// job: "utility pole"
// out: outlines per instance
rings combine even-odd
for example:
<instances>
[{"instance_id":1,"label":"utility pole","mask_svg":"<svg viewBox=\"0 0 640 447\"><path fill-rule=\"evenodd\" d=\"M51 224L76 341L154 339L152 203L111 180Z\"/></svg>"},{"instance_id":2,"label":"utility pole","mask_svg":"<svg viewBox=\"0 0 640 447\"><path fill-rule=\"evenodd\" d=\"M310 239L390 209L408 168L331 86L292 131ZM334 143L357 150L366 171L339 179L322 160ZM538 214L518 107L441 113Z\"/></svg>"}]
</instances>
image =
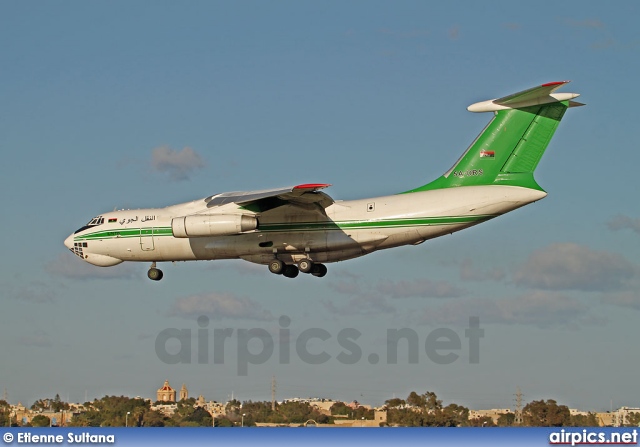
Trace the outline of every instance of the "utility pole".
<instances>
[{"instance_id":1,"label":"utility pole","mask_svg":"<svg viewBox=\"0 0 640 447\"><path fill-rule=\"evenodd\" d=\"M275 402L276 386L276 382L275 375L272 376L271 387L271 410L274 411L275 411Z\"/></svg>"},{"instance_id":2,"label":"utility pole","mask_svg":"<svg viewBox=\"0 0 640 447\"><path fill-rule=\"evenodd\" d=\"M6 387L4 387L3 396L3 400L8 403L8 395Z\"/></svg>"},{"instance_id":3,"label":"utility pole","mask_svg":"<svg viewBox=\"0 0 640 447\"><path fill-rule=\"evenodd\" d=\"M518 425L516 426L522 425L523 420L522 417L522 401L523 395L520 389L520 387L517 387L515 397L516 395L516 400L515 398L516 403L515 416L514 425Z\"/></svg>"}]
</instances>

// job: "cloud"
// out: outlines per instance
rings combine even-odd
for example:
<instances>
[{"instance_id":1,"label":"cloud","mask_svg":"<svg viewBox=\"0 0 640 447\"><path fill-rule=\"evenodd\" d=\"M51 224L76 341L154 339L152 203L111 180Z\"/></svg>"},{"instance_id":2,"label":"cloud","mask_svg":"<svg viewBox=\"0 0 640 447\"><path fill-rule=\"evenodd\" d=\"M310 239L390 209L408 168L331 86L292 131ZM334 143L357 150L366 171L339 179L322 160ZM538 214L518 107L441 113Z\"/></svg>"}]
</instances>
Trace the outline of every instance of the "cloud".
<instances>
[{"instance_id":1,"label":"cloud","mask_svg":"<svg viewBox=\"0 0 640 447\"><path fill-rule=\"evenodd\" d=\"M615 40L611 38L607 38L607 39L595 42L591 44L590 48L593 50L603 50L612 47L616 46L616 42Z\"/></svg>"},{"instance_id":2,"label":"cloud","mask_svg":"<svg viewBox=\"0 0 640 447\"><path fill-rule=\"evenodd\" d=\"M201 156L190 147L186 147L179 151L164 147L153 148L151 160L151 166L156 171L168 174L171 180L178 181L187 180L195 170L203 168L205 164Z\"/></svg>"},{"instance_id":3,"label":"cloud","mask_svg":"<svg viewBox=\"0 0 640 447\"><path fill-rule=\"evenodd\" d=\"M475 267L472 260L467 258L460 263L460 279L464 281L485 281L489 280L496 281L501 281L505 279L506 275L504 270L496 268L488 269L484 269L477 267Z\"/></svg>"},{"instance_id":4,"label":"cloud","mask_svg":"<svg viewBox=\"0 0 640 447\"><path fill-rule=\"evenodd\" d=\"M614 217L607 222L607 226L610 230L615 231L624 230L629 229L636 233L640 234L640 218L632 218L621 214Z\"/></svg>"},{"instance_id":5,"label":"cloud","mask_svg":"<svg viewBox=\"0 0 640 447\"><path fill-rule=\"evenodd\" d=\"M344 295L349 298L345 303L342 299L340 305L336 305L333 301L327 300L322 301L323 306L333 315L359 315L396 314L396 309L390 304L389 299L416 298L442 298L459 297L466 291L446 281L435 281L427 279L405 280L398 281L386 280L381 280L371 284L361 282L359 276L352 276L345 280L330 283L329 287L339 295Z\"/></svg>"},{"instance_id":6,"label":"cloud","mask_svg":"<svg viewBox=\"0 0 640 447\"><path fill-rule=\"evenodd\" d=\"M455 26L449 29L448 34L450 40L457 40L460 36L460 29L458 25Z\"/></svg>"},{"instance_id":7,"label":"cloud","mask_svg":"<svg viewBox=\"0 0 640 447\"><path fill-rule=\"evenodd\" d=\"M233 319L243 319L263 321L269 321L275 319L270 311L263 309L260 304L248 298L238 297L230 293L210 293L180 298L175 301L168 313L169 316L176 316L190 319L194 319L202 315L218 320L226 318Z\"/></svg>"},{"instance_id":8,"label":"cloud","mask_svg":"<svg viewBox=\"0 0 640 447\"><path fill-rule=\"evenodd\" d=\"M56 259L45 264L45 270L50 274L77 280L108 279L128 279L137 278L141 276L139 269L131 263L125 263L110 267L100 267L92 265L78 258L70 253L61 253Z\"/></svg>"},{"instance_id":9,"label":"cloud","mask_svg":"<svg viewBox=\"0 0 640 447\"><path fill-rule=\"evenodd\" d=\"M514 31L518 30L522 28L521 24L514 22L511 22L503 24L503 27L509 30Z\"/></svg>"},{"instance_id":10,"label":"cloud","mask_svg":"<svg viewBox=\"0 0 640 447\"><path fill-rule=\"evenodd\" d=\"M264 265L244 261L234 260L220 260L210 264L207 268L213 270L222 270L224 269L236 272L243 275L264 276L266 269Z\"/></svg>"},{"instance_id":11,"label":"cloud","mask_svg":"<svg viewBox=\"0 0 640 447\"><path fill-rule=\"evenodd\" d=\"M340 295L345 295L349 297L347 301L340 300L341 304L337 305L332 301L325 299L321 301L326 310L334 315L347 316L360 315L391 314L395 313L395 309L389 305L387 299L370 286L361 283L359 276L341 274L349 279L335 282L329 283L329 287L335 292Z\"/></svg>"},{"instance_id":12,"label":"cloud","mask_svg":"<svg viewBox=\"0 0 640 447\"><path fill-rule=\"evenodd\" d=\"M21 284L18 288L11 284L2 284L1 287L5 295L18 301L27 302L35 304L43 304L52 303L55 301L57 293L55 288L50 283L36 280L32 280L25 284Z\"/></svg>"},{"instance_id":13,"label":"cloud","mask_svg":"<svg viewBox=\"0 0 640 447\"><path fill-rule=\"evenodd\" d=\"M378 29L378 33L388 36L400 38L405 39L413 39L427 37L430 35L430 31L422 29L416 29L409 31L396 31L391 29L385 28Z\"/></svg>"},{"instance_id":14,"label":"cloud","mask_svg":"<svg viewBox=\"0 0 640 447\"><path fill-rule=\"evenodd\" d=\"M570 19L566 19L565 22L568 25L574 28L591 29L602 29L606 27L603 22L598 19L584 19L580 20Z\"/></svg>"},{"instance_id":15,"label":"cloud","mask_svg":"<svg viewBox=\"0 0 640 447\"><path fill-rule=\"evenodd\" d=\"M629 308L636 310L640 310L640 295L637 291L637 287L636 290L632 290L624 291L608 294L603 294L600 300L604 303L622 307Z\"/></svg>"},{"instance_id":16,"label":"cloud","mask_svg":"<svg viewBox=\"0 0 640 447\"><path fill-rule=\"evenodd\" d=\"M53 346L53 345L48 334L41 330L36 330L33 334L25 335L18 337L17 344L22 346L29 347L49 348Z\"/></svg>"},{"instance_id":17,"label":"cloud","mask_svg":"<svg viewBox=\"0 0 640 447\"><path fill-rule=\"evenodd\" d=\"M391 306L388 303L386 299L378 295L369 295L359 294L352 297L345 303L341 305L337 305L333 302L325 299L320 302L330 314L342 316L365 315L388 314L395 314L396 310Z\"/></svg>"},{"instance_id":18,"label":"cloud","mask_svg":"<svg viewBox=\"0 0 640 447\"><path fill-rule=\"evenodd\" d=\"M562 327L576 328L583 324L602 324L604 321L589 314L589 307L578 300L555 292L543 291L533 291L516 297L499 299L476 299L472 298L447 302L435 309L427 307L417 321L421 324L436 325L449 324L463 326L467 324L470 316L479 316L481 324L529 325L541 328Z\"/></svg>"},{"instance_id":19,"label":"cloud","mask_svg":"<svg viewBox=\"0 0 640 447\"><path fill-rule=\"evenodd\" d=\"M377 282L376 288L379 292L393 298L423 297L424 298L435 298L458 297L464 294L464 289L458 287L447 281L434 281L427 279L417 279L408 281L408 280L393 282L395 281L385 280Z\"/></svg>"},{"instance_id":20,"label":"cloud","mask_svg":"<svg viewBox=\"0 0 640 447\"><path fill-rule=\"evenodd\" d=\"M587 247L572 243L556 243L533 253L520 269L514 275L515 284L526 287L553 290L611 291L624 289L633 278L638 275L639 270L637 266L619 254L592 250Z\"/></svg>"}]
</instances>

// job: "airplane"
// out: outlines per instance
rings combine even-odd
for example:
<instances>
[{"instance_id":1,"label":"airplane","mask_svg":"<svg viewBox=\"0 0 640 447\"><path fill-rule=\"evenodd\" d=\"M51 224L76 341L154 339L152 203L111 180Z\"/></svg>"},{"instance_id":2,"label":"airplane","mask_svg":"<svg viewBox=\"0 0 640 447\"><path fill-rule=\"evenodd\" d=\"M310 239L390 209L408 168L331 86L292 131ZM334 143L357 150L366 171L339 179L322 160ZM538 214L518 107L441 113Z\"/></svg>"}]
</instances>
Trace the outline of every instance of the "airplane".
<instances>
[{"instance_id":1,"label":"airplane","mask_svg":"<svg viewBox=\"0 0 640 447\"><path fill-rule=\"evenodd\" d=\"M268 266L269 272L293 279L301 272L320 278L327 274L326 264L356 258L380 250L407 245L418 245L427 240L463 230L544 198L547 194L534 179L534 172L566 110L583 104L573 101L580 94L555 92L569 81L548 83L496 99L476 103L466 108L472 112L493 112L493 118L452 167L440 177L422 186L392 195L348 201L334 200L322 190L332 185L321 183L310 183L272 189L214 194L202 199L161 208L111 211L93 218L63 241L65 246L84 261L100 267L114 266L124 261L151 262L147 277L156 282L163 278L163 272L157 268L157 262L229 259L239 259Z\"/></svg>"}]
</instances>

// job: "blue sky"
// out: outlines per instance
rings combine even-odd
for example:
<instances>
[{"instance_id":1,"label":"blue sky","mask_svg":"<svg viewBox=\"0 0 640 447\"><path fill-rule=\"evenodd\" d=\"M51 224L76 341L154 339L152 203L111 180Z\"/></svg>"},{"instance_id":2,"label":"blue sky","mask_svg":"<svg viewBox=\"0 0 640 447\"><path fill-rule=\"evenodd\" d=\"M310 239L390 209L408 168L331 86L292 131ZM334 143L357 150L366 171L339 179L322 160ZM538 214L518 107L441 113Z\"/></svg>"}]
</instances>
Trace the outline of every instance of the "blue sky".
<instances>
[{"instance_id":1,"label":"blue sky","mask_svg":"<svg viewBox=\"0 0 640 447\"><path fill-rule=\"evenodd\" d=\"M0 179L3 207L0 332L0 383L14 403L58 394L75 401L111 394L152 397L165 378L209 399L270 399L271 376L276 375L279 397L320 396L375 404L416 391L435 391L441 399L475 408L512 407L516 386L522 389L525 401L553 398L566 405L592 411L640 404L637 388L640 263L640 214L637 204L639 152L632 136L636 126L640 40L637 2L539 2L534 5L509 2L187 2L4 2L0 2ZM123 265L108 270L82 264L61 245L65 237L92 217L111 209L163 206L226 191L260 189L315 181L334 184L328 191L337 200L390 194L419 186L445 172L490 119L488 114L468 114L466 106L547 82L573 80L562 90L581 93L586 106L568 111L535 175L549 195L545 200L469 230L413 247L403 247L331 266L324 280L306 276L291 281L240 261L181 263L163 266L165 277L159 284L146 280L147 265ZM277 352L262 365L249 365L247 376L238 375L236 338L231 337L223 364L165 364L156 355L155 340L165 328L191 329L195 348L199 314L211 318L206 330L260 328L277 338L281 316L289 316L292 338L311 328L325 329L332 337L309 348L333 357L321 365L304 364L292 348L290 364L280 364ZM429 333L444 326L461 337L460 359L446 366L432 362L422 349ZM385 364L386 329L412 328L422 341L417 365L401 353L397 364ZM354 364L340 363L337 336L345 327L359 330L362 358ZM484 330L478 364L469 364L465 328L475 315ZM384 360L371 365L371 352Z\"/></svg>"}]
</instances>

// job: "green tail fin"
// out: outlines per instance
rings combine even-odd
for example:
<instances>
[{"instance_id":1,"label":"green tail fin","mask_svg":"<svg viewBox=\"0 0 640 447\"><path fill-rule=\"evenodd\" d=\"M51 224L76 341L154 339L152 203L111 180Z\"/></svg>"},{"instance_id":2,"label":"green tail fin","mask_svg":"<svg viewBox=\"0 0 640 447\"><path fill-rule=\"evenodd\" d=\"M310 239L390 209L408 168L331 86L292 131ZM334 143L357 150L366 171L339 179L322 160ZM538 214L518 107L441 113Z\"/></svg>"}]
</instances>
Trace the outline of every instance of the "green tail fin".
<instances>
[{"instance_id":1,"label":"green tail fin","mask_svg":"<svg viewBox=\"0 0 640 447\"><path fill-rule=\"evenodd\" d=\"M537 95L533 100L546 103L531 106L531 90L526 91L529 97L527 101L513 103L513 98L519 99L518 94L507 97L512 103L495 99L493 102L477 103L486 109L477 111L495 111L496 115L451 169L438 179L420 187L406 192L413 192L463 186L494 185L492 184L519 186L542 190L534 179L533 174L567 108L576 105L583 105L568 100L559 101L552 95L542 97ZM541 90L550 83L535 89ZM572 94L558 94L554 96L567 95L578 95Z\"/></svg>"}]
</instances>

